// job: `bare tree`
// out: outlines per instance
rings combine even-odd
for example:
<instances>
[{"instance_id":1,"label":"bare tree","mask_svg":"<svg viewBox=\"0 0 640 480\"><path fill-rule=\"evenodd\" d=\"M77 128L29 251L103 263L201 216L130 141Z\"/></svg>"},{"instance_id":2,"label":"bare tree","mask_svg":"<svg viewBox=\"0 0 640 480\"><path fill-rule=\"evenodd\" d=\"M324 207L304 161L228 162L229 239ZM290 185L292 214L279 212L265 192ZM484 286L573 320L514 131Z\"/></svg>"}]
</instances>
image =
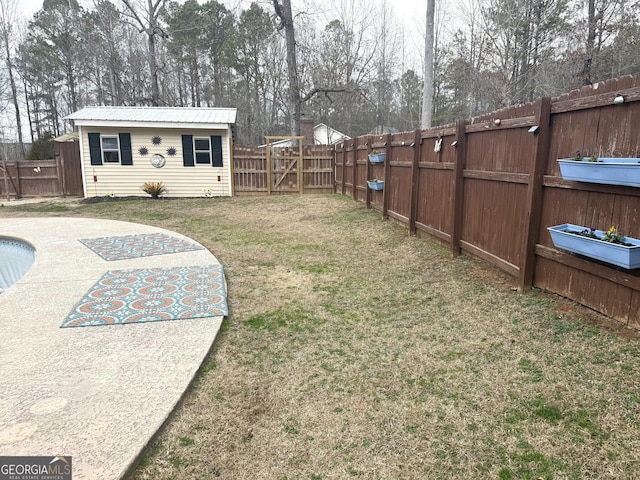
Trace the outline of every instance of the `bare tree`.
<instances>
[{"instance_id":1,"label":"bare tree","mask_svg":"<svg viewBox=\"0 0 640 480\"><path fill-rule=\"evenodd\" d=\"M296 45L295 34L291 4L291 0L282 0L281 4L279 0L273 0L274 8L278 19L277 28L279 31L284 30L285 33L287 66L289 86L290 131L292 135L300 135L300 130L301 105L300 88L298 78L298 72L296 52Z\"/></svg>"},{"instance_id":2,"label":"bare tree","mask_svg":"<svg viewBox=\"0 0 640 480\"><path fill-rule=\"evenodd\" d=\"M125 8L124 15L130 18L137 26L140 32L145 34L147 38L148 54L148 63L150 71L151 85L151 103L154 107L159 105L160 95L158 76L159 67L158 66L156 50L156 39L166 36L160 25L159 16L167 0L145 0L126 0L121 0Z\"/></svg>"},{"instance_id":3,"label":"bare tree","mask_svg":"<svg viewBox=\"0 0 640 480\"><path fill-rule=\"evenodd\" d=\"M586 36L584 64L582 73L584 85L592 84L593 76L599 77L607 62L602 56L602 49L619 38L628 23L625 18L633 23L633 16L637 9L637 5L625 0L586 0L587 15ZM579 3L576 15L580 15L582 7Z\"/></svg>"},{"instance_id":4,"label":"bare tree","mask_svg":"<svg viewBox=\"0 0 640 480\"><path fill-rule=\"evenodd\" d=\"M435 51L434 44L434 36L435 0L428 0L426 14L425 54L424 77L424 87L422 105L422 113L421 128L427 129L431 127L432 114L433 108L433 94L434 90L433 86L434 74L433 68Z\"/></svg>"},{"instance_id":5,"label":"bare tree","mask_svg":"<svg viewBox=\"0 0 640 480\"><path fill-rule=\"evenodd\" d=\"M26 154L24 145L19 101L18 100L18 91L16 86L13 53L15 34L14 27L17 23L17 4L16 0L0 0L0 39L3 49L3 56L9 80L16 121L16 126L21 155L25 158Z\"/></svg>"},{"instance_id":6,"label":"bare tree","mask_svg":"<svg viewBox=\"0 0 640 480\"><path fill-rule=\"evenodd\" d=\"M123 104L125 96L121 76L126 68L122 56L123 45L126 40L126 31L134 28L129 24L122 21L122 15L109 0L96 0L94 4L94 9L85 16L85 24L88 31L88 47L91 52L87 59L87 63L91 63L94 72L96 97L99 104L110 105Z\"/></svg>"}]
</instances>

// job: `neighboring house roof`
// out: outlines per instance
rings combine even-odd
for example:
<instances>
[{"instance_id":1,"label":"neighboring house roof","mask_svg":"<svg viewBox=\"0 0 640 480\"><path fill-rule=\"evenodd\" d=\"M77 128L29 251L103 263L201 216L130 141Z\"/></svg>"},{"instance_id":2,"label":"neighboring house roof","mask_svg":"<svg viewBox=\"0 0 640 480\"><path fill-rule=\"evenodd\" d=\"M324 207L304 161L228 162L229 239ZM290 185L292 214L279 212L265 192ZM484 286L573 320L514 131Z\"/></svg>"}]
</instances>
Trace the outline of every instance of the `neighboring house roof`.
<instances>
[{"instance_id":1,"label":"neighboring house roof","mask_svg":"<svg viewBox=\"0 0 640 480\"><path fill-rule=\"evenodd\" d=\"M314 139L314 145L334 145L352 138L330 127L323 123L321 123L313 127ZM275 142L271 142L270 145L279 147L292 146L293 142L290 140L280 140ZM266 143L260 146L265 147Z\"/></svg>"},{"instance_id":2,"label":"neighboring house roof","mask_svg":"<svg viewBox=\"0 0 640 480\"><path fill-rule=\"evenodd\" d=\"M76 125L82 126L86 125L95 126L143 126L173 128L227 128L229 124L235 124L237 110L233 108L168 107L123 107L96 106L92 107L86 107L67 116L66 120L73 120Z\"/></svg>"},{"instance_id":3,"label":"neighboring house roof","mask_svg":"<svg viewBox=\"0 0 640 480\"><path fill-rule=\"evenodd\" d=\"M315 144L334 145L351 138L347 135L340 132L330 127L323 123L320 123L314 127L314 140Z\"/></svg>"},{"instance_id":4,"label":"neighboring house roof","mask_svg":"<svg viewBox=\"0 0 640 480\"><path fill-rule=\"evenodd\" d=\"M59 143L70 142L75 141L79 139L79 134L76 132L70 132L72 133L67 133L59 136L55 138L54 139L55 142L61 142Z\"/></svg>"}]
</instances>

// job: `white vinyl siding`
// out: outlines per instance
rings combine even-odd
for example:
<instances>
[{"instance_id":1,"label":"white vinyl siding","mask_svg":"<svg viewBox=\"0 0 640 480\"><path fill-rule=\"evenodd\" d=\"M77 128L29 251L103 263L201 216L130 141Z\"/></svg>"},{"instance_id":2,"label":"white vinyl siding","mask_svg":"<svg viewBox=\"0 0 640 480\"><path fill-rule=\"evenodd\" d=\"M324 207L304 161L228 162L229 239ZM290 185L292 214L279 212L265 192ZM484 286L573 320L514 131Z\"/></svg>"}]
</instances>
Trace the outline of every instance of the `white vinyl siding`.
<instances>
[{"instance_id":1,"label":"white vinyl siding","mask_svg":"<svg viewBox=\"0 0 640 480\"><path fill-rule=\"evenodd\" d=\"M231 179L231 167L229 130L166 129L152 128L115 128L84 126L81 129L83 166L86 195L90 197L113 194L117 197L132 196L147 196L139 187L146 182L163 182L167 188L166 197L232 196ZM102 137L117 137L119 133L130 132L133 166L124 166L113 164L91 166L87 132L99 132ZM195 138L207 140L209 153L207 168L185 168L183 164L182 135L191 135ZM222 136L223 167L215 167L211 166L210 136ZM151 162L155 153L161 155L167 160L162 168L155 168ZM154 145L151 140L155 136L161 136L160 145Z\"/></svg>"}]
</instances>

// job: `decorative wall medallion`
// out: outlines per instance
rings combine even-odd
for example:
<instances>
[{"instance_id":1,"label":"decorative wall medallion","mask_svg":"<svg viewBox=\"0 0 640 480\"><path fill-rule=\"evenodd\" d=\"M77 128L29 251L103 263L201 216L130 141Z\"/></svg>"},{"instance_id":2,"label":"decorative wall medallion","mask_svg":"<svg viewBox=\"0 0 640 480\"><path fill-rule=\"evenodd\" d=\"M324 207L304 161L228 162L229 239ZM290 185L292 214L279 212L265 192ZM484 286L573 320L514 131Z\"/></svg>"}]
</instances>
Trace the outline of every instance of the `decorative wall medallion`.
<instances>
[{"instance_id":1,"label":"decorative wall medallion","mask_svg":"<svg viewBox=\"0 0 640 480\"><path fill-rule=\"evenodd\" d=\"M143 146L138 149L138 151L139 155L144 156L146 156L149 152L148 148Z\"/></svg>"},{"instance_id":2,"label":"decorative wall medallion","mask_svg":"<svg viewBox=\"0 0 640 480\"><path fill-rule=\"evenodd\" d=\"M156 168L161 168L166 164L166 160L164 156L160 154L154 154L151 158L151 165Z\"/></svg>"},{"instance_id":3,"label":"decorative wall medallion","mask_svg":"<svg viewBox=\"0 0 640 480\"><path fill-rule=\"evenodd\" d=\"M160 145L162 141L162 138L159 136L153 136L151 140L152 144L155 145Z\"/></svg>"},{"instance_id":4,"label":"decorative wall medallion","mask_svg":"<svg viewBox=\"0 0 640 480\"><path fill-rule=\"evenodd\" d=\"M177 153L177 149L174 147L169 147L166 152L167 152L167 155L171 156L175 156Z\"/></svg>"}]
</instances>

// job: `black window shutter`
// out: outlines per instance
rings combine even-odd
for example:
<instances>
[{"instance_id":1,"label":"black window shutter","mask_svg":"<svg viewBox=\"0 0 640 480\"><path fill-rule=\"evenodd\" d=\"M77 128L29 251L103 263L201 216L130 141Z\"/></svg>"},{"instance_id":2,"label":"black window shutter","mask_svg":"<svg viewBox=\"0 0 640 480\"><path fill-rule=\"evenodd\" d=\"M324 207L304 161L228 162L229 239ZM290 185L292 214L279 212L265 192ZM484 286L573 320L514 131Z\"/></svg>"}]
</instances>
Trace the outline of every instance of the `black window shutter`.
<instances>
[{"instance_id":1,"label":"black window shutter","mask_svg":"<svg viewBox=\"0 0 640 480\"><path fill-rule=\"evenodd\" d=\"M133 165L132 153L131 138L130 133L119 133L120 149L121 161L121 165Z\"/></svg>"},{"instance_id":2,"label":"black window shutter","mask_svg":"<svg viewBox=\"0 0 640 480\"><path fill-rule=\"evenodd\" d=\"M222 144L222 136L211 136L212 161L212 167L223 167Z\"/></svg>"},{"instance_id":3,"label":"black window shutter","mask_svg":"<svg viewBox=\"0 0 640 480\"><path fill-rule=\"evenodd\" d=\"M90 161L91 165L102 165L100 135L99 133L89 133L88 136L90 157Z\"/></svg>"},{"instance_id":4,"label":"black window shutter","mask_svg":"<svg viewBox=\"0 0 640 480\"><path fill-rule=\"evenodd\" d=\"M192 135L182 135L183 164L185 167L189 166L194 167L193 137Z\"/></svg>"}]
</instances>

